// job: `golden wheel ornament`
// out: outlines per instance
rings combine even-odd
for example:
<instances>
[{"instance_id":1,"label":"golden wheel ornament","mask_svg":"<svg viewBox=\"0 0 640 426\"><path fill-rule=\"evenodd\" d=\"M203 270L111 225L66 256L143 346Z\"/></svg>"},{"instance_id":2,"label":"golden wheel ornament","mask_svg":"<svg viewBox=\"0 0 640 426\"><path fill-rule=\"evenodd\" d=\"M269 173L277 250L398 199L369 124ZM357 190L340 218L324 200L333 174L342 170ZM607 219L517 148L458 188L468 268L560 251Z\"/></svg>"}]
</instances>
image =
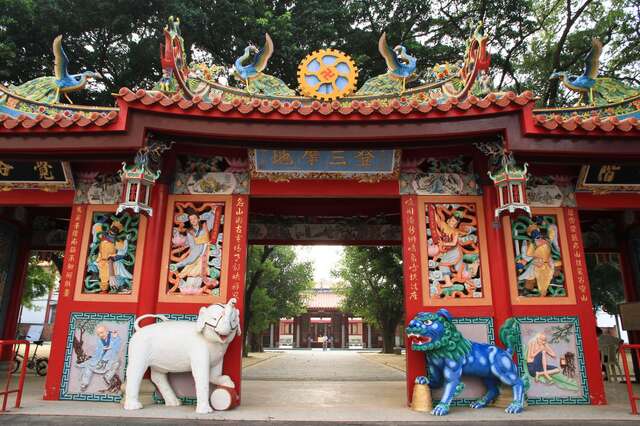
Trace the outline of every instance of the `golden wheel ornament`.
<instances>
[{"instance_id":1,"label":"golden wheel ornament","mask_svg":"<svg viewBox=\"0 0 640 426\"><path fill-rule=\"evenodd\" d=\"M311 53L304 58L299 65L298 70L298 79L300 90L303 95L326 101L338 99L351 93L356 88L358 72L355 62L346 54L340 51L333 49L321 49Z\"/></svg>"}]
</instances>

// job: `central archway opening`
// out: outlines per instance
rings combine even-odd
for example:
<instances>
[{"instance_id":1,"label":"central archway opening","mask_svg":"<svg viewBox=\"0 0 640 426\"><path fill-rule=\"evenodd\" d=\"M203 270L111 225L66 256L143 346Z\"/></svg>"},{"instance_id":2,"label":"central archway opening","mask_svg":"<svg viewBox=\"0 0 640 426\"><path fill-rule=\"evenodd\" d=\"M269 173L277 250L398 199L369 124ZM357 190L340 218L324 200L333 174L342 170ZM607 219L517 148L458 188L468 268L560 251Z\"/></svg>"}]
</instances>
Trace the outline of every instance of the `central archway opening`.
<instances>
[{"instance_id":1,"label":"central archway opening","mask_svg":"<svg viewBox=\"0 0 640 426\"><path fill-rule=\"evenodd\" d=\"M248 264L245 301L249 317L244 329L249 333L245 342L245 357L243 361L243 406L291 407L295 395L296 406L303 410L348 407L353 405L379 407L381 403L396 407L405 404L405 362L402 333L403 307L400 200L396 198L346 199L312 198L252 198L250 203ZM391 311L390 305L396 305L395 321L376 314L374 306ZM294 285L286 280L307 279L306 285ZM286 304L297 304L297 309L277 309ZM306 269L309 276L296 276L294 272ZM286 269L280 278L275 270ZM266 311L274 313L266 322ZM272 273L270 281L263 276ZM392 299L385 303L381 297Z\"/></svg>"}]
</instances>

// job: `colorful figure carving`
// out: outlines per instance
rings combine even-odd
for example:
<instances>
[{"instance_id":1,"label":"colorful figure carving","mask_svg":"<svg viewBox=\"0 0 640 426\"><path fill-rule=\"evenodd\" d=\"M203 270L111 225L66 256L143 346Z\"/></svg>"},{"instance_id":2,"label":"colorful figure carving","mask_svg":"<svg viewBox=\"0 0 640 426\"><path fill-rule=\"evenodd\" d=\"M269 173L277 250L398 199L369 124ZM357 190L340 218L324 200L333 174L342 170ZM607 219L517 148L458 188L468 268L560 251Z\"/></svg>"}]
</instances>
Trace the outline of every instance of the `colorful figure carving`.
<instances>
[{"instance_id":1,"label":"colorful figure carving","mask_svg":"<svg viewBox=\"0 0 640 426\"><path fill-rule=\"evenodd\" d=\"M556 225L543 217L537 216L534 222L529 221L526 227L525 235L520 235L520 231L528 217L521 216L512 224L516 252L516 268L520 294L524 296L535 296L544 297L548 295L555 296L565 295L562 272L559 268L562 264L558 241L558 229ZM522 245L517 245L520 240Z\"/></svg>"},{"instance_id":2,"label":"colorful figure carving","mask_svg":"<svg viewBox=\"0 0 640 426\"><path fill-rule=\"evenodd\" d=\"M405 90L407 82L416 78L415 70L417 61L415 57L408 54L405 46L399 45L391 49L388 44L386 37L386 33L383 33L379 39L378 48L380 53L385 60L387 65L387 72L367 80L361 88L357 91L356 95L393 94L402 94Z\"/></svg>"},{"instance_id":3,"label":"colorful figure carving","mask_svg":"<svg viewBox=\"0 0 640 426\"><path fill-rule=\"evenodd\" d=\"M89 70L79 74L69 74L68 69L69 60L62 46L62 35L58 35L53 42L53 51L55 58L55 76L50 76L40 77L25 83L19 86L10 86L9 91L16 95L32 101L50 104L55 104L60 102L60 95L64 94L67 100L72 103L68 96L68 93L75 91L84 89L88 81L92 79L101 79L101 74ZM0 107L4 101L0 96Z\"/></svg>"},{"instance_id":4,"label":"colorful figure carving","mask_svg":"<svg viewBox=\"0 0 640 426\"><path fill-rule=\"evenodd\" d=\"M448 414L451 401L464 389L463 376L475 376L480 377L487 388L486 394L471 404L471 408L484 408L498 397L500 382L513 388L513 402L504 410L508 413L518 413L523 410L525 394L525 381L519 377L517 368L512 359L514 348L512 339L506 342L508 349L504 350L492 345L468 341L456 328L447 309L441 309L434 313L420 312L410 321L406 331L412 350L424 352L428 366L428 376L418 376L417 383L427 384L433 388L444 387L444 392L440 401L432 411L433 415L441 416Z\"/></svg>"},{"instance_id":5,"label":"colorful figure carving","mask_svg":"<svg viewBox=\"0 0 640 426\"><path fill-rule=\"evenodd\" d=\"M139 218L128 214L117 215L100 213L96 217L95 222L92 227L92 234L87 263L87 275L84 281L83 292L87 293L118 294L127 294L131 293L133 277L133 273Z\"/></svg>"},{"instance_id":6,"label":"colorful figure carving","mask_svg":"<svg viewBox=\"0 0 640 426\"><path fill-rule=\"evenodd\" d=\"M241 335L239 316L235 298L231 298L227 304L216 304L201 308L195 324L190 321L170 321L161 315L145 315L138 317L135 323L135 332L129 343L125 402L124 409L129 410L141 409L142 405L138 399L141 380L149 367L151 371L151 380L157 387L167 406L179 406L180 402L170 385L167 376L168 372L191 372L194 378L197 398L196 413L212 413L209 403L209 383L230 388L235 388L233 381L226 375L222 374L223 360L228 346L235 337ZM143 318L159 318L160 322L141 328L138 324Z\"/></svg>"},{"instance_id":7,"label":"colorful figure carving","mask_svg":"<svg viewBox=\"0 0 640 426\"><path fill-rule=\"evenodd\" d=\"M429 204L427 223L429 224L430 236L428 243L427 251L430 261L430 270L431 294L442 297L472 297L481 295L481 288L479 269L480 263L477 234L477 223L472 206L462 205ZM476 290L480 291L478 295Z\"/></svg>"},{"instance_id":8,"label":"colorful figure carving","mask_svg":"<svg viewBox=\"0 0 640 426\"><path fill-rule=\"evenodd\" d=\"M199 209L190 203L175 215L172 241L172 253L169 271L170 292L177 292L181 294L211 294L213 290L219 287L220 269L221 265L220 228L222 221L222 205L205 206Z\"/></svg>"},{"instance_id":9,"label":"colorful figure carving","mask_svg":"<svg viewBox=\"0 0 640 426\"><path fill-rule=\"evenodd\" d=\"M245 83L245 90L251 94L262 94L274 96L292 96L296 93L291 89L281 80L276 77L261 72L266 68L268 61L273 53L274 49L273 43L268 33L265 33L265 45L260 49L251 44L246 47L242 56L237 59L234 64L234 76Z\"/></svg>"}]
</instances>

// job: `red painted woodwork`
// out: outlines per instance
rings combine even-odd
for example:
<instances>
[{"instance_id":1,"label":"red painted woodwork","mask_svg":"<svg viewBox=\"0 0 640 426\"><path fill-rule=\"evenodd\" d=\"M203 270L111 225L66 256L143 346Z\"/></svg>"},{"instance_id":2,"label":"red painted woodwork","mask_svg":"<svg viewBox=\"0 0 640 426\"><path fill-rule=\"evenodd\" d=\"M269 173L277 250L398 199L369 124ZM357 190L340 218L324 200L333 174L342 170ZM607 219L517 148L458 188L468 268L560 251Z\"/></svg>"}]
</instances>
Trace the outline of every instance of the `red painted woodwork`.
<instances>
[{"instance_id":1,"label":"red painted woodwork","mask_svg":"<svg viewBox=\"0 0 640 426\"><path fill-rule=\"evenodd\" d=\"M423 298L422 293L421 272L418 231L418 205L416 196L403 195L400 199L402 216L403 232L403 264L405 319L405 327L418 312L423 311L422 302ZM406 361L406 380L407 404L411 403L414 382L416 377L426 374L426 365L424 353L412 351L409 340L405 335ZM412 262L412 255L418 258L418 262Z\"/></svg>"},{"instance_id":2,"label":"red painted woodwork","mask_svg":"<svg viewBox=\"0 0 640 426\"><path fill-rule=\"evenodd\" d=\"M613 193L598 195L590 193L582 193L578 192L576 196L577 207L582 210L600 210L623 209L640 209L640 194L632 193Z\"/></svg>"},{"instance_id":3,"label":"red painted woodwork","mask_svg":"<svg viewBox=\"0 0 640 426\"><path fill-rule=\"evenodd\" d=\"M237 271L232 267L229 268L230 280L228 281L229 289L228 293L230 297L235 297L237 301L237 308L241 311L240 319L240 323L243 333L247 331L244 328L244 315L242 315L245 309L244 301L246 266L248 222L249 204L249 197L245 195L237 195L232 197L233 208L231 217L232 223L231 233L232 249L230 252L230 265L237 260L239 267ZM238 395L241 398L242 360L242 348L243 336L239 336L232 341L227 350L224 361L223 372L230 377L235 384Z\"/></svg>"},{"instance_id":4,"label":"red painted woodwork","mask_svg":"<svg viewBox=\"0 0 640 426\"><path fill-rule=\"evenodd\" d=\"M496 188L492 185L485 185L482 187L483 193L483 200L485 224L487 239L487 245L490 251L489 262L491 281L493 308L494 326L496 341L499 341L498 336L498 330L502 325L512 314L509 290L509 279L505 265L506 253L504 241L504 235L501 221L496 221L494 212L498 205L497 193Z\"/></svg>"},{"instance_id":5,"label":"red painted woodwork","mask_svg":"<svg viewBox=\"0 0 640 426\"><path fill-rule=\"evenodd\" d=\"M591 402L592 404L599 405L607 404L601 370L601 363L596 334L596 320L593 309L590 291L589 279L587 271L578 211L577 209L564 209L565 222L567 223L568 233L573 232L572 226L577 226L577 248L570 248L570 255L565 254L564 259L569 258L573 270L576 289L576 312L579 316L582 333L584 358ZM578 275L579 269L584 270L583 279ZM571 216L575 217L575 225L572 225Z\"/></svg>"},{"instance_id":6,"label":"red painted woodwork","mask_svg":"<svg viewBox=\"0 0 640 426\"><path fill-rule=\"evenodd\" d=\"M265 180L251 180L251 193L252 197L262 197L266 196L277 197L298 197L305 196L322 198L333 197L397 197L398 193L398 181L395 179L382 181L378 183L361 183L356 181L344 180L292 180L288 182L273 182Z\"/></svg>"},{"instance_id":7,"label":"red painted woodwork","mask_svg":"<svg viewBox=\"0 0 640 426\"><path fill-rule=\"evenodd\" d=\"M29 257L29 245L30 233L19 232L19 246L16 258L16 263L12 281L10 284L11 291L8 309L6 313L4 329L2 332L2 339L9 340L15 339L19 319L22 295L24 290L24 286ZM6 360L10 353L4 350L8 347L7 346L0 347L1 360Z\"/></svg>"},{"instance_id":8,"label":"red painted woodwork","mask_svg":"<svg viewBox=\"0 0 640 426\"><path fill-rule=\"evenodd\" d=\"M63 190L54 192L50 192L38 190L14 190L10 191L0 191L0 205L5 206L70 206L73 202L75 191L67 190Z\"/></svg>"},{"instance_id":9,"label":"red painted woodwork","mask_svg":"<svg viewBox=\"0 0 640 426\"><path fill-rule=\"evenodd\" d=\"M145 235L144 250L144 255L142 265L142 269L143 273L141 277L138 300L136 311L137 316L156 313L164 313L156 309L159 289L158 284L160 277L162 250L164 239L164 230L169 190L168 185L163 183L156 183L153 188L152 193L152 203L153 215L149 218ZM142 321L141 325L147 325L154 322L153 317Z\"/></svg>"},{"instance_id":10,"label":"red painted woodwork","mask_svg":"<svg viewBox=\"0 0 640 426\"><path fill-rule=\"evenodd\" d=\"M57 308L56 319L53 329L52 340L48 369L43 396L45 400L55 400L59 399L67 337L68 337L69 317L73 307L72 296L73 298L73 289L65 293L65 282L76 284L76 276L78 272L78 262L73 263L69 262L68 257L72 239L75 238L81 242L83 230L81 225L78 231L78 235L73 235L73 224L77 223L84 224L86 212L86 206L80 205L75 205L72 209L70 225L66 242L66 248L61 276L61 282Z\"/></svg>"}]
</instances>

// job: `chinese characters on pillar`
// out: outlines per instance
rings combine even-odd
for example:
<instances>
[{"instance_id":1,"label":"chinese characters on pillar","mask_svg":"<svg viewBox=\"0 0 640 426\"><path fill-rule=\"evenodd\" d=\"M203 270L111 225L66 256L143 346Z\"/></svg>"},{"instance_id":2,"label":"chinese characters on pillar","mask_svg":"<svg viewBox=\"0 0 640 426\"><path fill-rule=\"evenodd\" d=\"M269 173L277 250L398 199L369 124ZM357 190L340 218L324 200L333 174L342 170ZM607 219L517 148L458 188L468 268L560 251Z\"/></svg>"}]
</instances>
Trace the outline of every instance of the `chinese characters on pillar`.
<instances>
[{"instance_id":1,"label":"chinese characters on pillar","mask_svg":"<svg viewBox=\"0 0 640 426\"><path fill-rule=\"evenodd\" d=\"M574 209L568 209L567 214L569 241L571 257L573 258L575 267L577 295L578 299L582 302L588 302L587 289L587 273L585 269L585 263L582 254L579 233L580 232L579 223Z\"/></svg>"},{"instance_id":2,"label":"chinese characters on pillar","mask_svg":"<svg viewBox=\"0 0 640 426\"><path fill-rule=\"evenodd\" d=\"M243 275L243 251L246 240L245 230L246 212L247 207L245 199L238 197L234 200L233 207L233 216L234 218L232 228L232 244L230 268L231 278L230 284L231 292L231 297L239 298L242 285Z\"/></svg>"},{"instance_id":3,"label":"chinese characters on pillar","mask_svg":"<svg viewBox=\"0 0 640 426\"><path fill-rule=\"evenodd\" d=\"M418 243L417 212L417 207L414 197L404 199L404 206L406 222L406 234L405 253L407 265L404 272L407 274L406 281L408 288L408 297L410 301L418 301L419 281L419 276L420 270L419 266Z\"/></svg>"},{"instance_id":4,"label":"chinese characters on pillar","mask_svg":"<svg viewBox=\"0 0 640 426\"><path fill-rule=\"evenodd\" d=\"M71 235L65 255L63 276L61 277L62 285L62 293L63 297L69 297L71 293L72 283L75 273L79 257L80 238L82 223L82 214L85 207L79 205L76 206L72 221L69 228Z\"/></svg>"}]
</instances>

